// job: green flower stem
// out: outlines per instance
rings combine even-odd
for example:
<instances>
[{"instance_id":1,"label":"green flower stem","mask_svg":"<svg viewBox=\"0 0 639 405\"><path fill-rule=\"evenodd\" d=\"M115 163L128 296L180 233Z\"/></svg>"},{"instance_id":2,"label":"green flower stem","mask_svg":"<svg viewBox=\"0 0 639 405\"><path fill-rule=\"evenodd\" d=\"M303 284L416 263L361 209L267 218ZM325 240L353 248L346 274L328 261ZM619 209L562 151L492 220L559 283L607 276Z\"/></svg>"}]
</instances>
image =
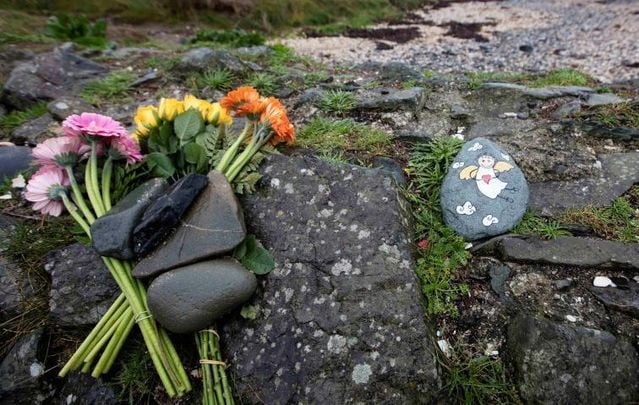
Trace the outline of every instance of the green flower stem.
<instances>
[{"instance_id":1,"label":"green flower stem","mask_svg":"<svg viewBox=\"0 0 639 405\"><path fill-rule=\"evenodd\" d=\"M76 207L69 199L67 195L63 192L61 196L64 205L67 210L74 219L82 228L90 237L90 228L86 221L82 217L78 212Z\"/></svg>"},{"instance_id":2,"label":"green flower stem","mask_svg":"<svg viewBox=\"0 0 639 405\"><path fill-rule=\"evenodd\" d=\"M85 169L85 186L89 200L95 212L97 217L103 216L104 212L102 206L102 202L99 198L96 192L97 182L93 182L93 165L92 163L94 159L97 160L97 156L95 153L95 144L93 143L90 157Z\"/></svg>"},{"instance_id":3,"label":"green flower stem","mask_svg":"<svg viewBox=\"0 0 639 405\"><path fill-rule=\"evenodd\" d=\"M102 176L102 197L104 206L106 211L110 210L112 206L111 197L111 183L113 167L113 159L109 156L105 162L103 167Z\"/></svg>"},{"instance_id":4,"label":"green flower stem","mask_svg":"<svg viewBox=\"0 0 639 405\"><path fill-rule=\"evenodd\" d=\"M97 337L101 332L112 317L115 312L117 312L120 306L127 305L125 295L121 293L98 323L81 344L80 346L58 374L60 377L64 377L70 371L74 370L84 359L85 355L91 347Z\"/></svg>"},{"instance_id":5,"label":"green flower stem","mask_svg":"<svg viewBox=\"0 0 639 405\"><path fill-rule=\"evenodd\" d=\"M94 194L97 201L98 206L93 205L99 217L103 215L106 211L102 198L99 185L98 172L97 144L96 141L91 141L91 155L89 160L89 164L91 167L91 176L90 181L92 184Z\"/></svg>"},{"instance_id":6,"label":"green flower stem","mask_svg":"<svg viewBox=\"0 0 639 405\"><path fill-rule=\"evenodd\" d=\"M119 351L118 348L121 348L126 339L127 335L126 331L133 327L134 323L134 317L133 312L129 306L120 318L119 322L114 332L114 336L110 340L104 352L98 361L91 375L95 378L97 378L104 373L106 367L112 358L114 359L113 353Z\"/></svg>"},{"instance_id":7,"label":"green flower stem","mask_svg":"<svg viewBox=\"0 0 639 405\"><path fill-rule=\"evenodd\" d=\"M213 398L213 388L211 384L212 372L210 364L201 363L201 367L203 384L203 390L202 405L215 405L215 401ZM195 334L196 345L197 347L200 359L206 359L208 358L205 347L202 340L203 336L206 332L200 331Z\"/></svg>"},{"instance_id":8,"label":"green flower stem","mask_svg":"<svg viewBox=\"0 0 639 405\"><path fill-rule=\"evenodd\" d=\"M234 401L231 394L231 390L229 386L227 377L225 367L220 365L213 366L218 370L221 381L221 389L224 399L224 403L228 405L233 405ZM211 334L209 341L210 348L214 359L221 361L221 353L219 345L219 335Z\"/></svg>"},{"instance_id":9,"label":"green flower stem","mask_svg":"<svg viewBox=\"0 0 639 405\"><path fill-rule=\"evenodd\" d=\"M243 130L235 141L225 152L222 158L218 164L215 169L221 172L225 171L229 164L235 157L240 146L247 138L249 136L252 125L251 121L248 120Z\"/></svg>"},{"instance_id":10,"label":"green flower stem","mask_svg":"<svg viewBox=\"0 0 639 405\"><path fill-rule=\"evenodd\" d=\"M238 156L228 170L224 173L230 183L232 183L242 170L244 167L253 157L264 145L268 140L270 136L262 139L256 140L252 140L250 145Z\"/></svg>"},{"instance_id":11,"label":"green flower stem","mask_svg":"<svg viewBox=\"0 0 639 405\"><path fill-rule=\"evenodd\" d=\"M131 310L131 315L129 320L123 327L122 331L119 334L119 340L117 346L109 353L109 357L104 366L102 370L102 374L108 373L113 365L128 336L135 325L134 316ZM100 361L97 365L100 366Z\"/></svg>"},{"instance_id":12,"label":"green flower stem","mask_svg":"<svg viewBox=\"0 0 639 405\"><path fill-rule=\"evenodd\" d=\"M114 315L110 321L104 328L105 332L98 341L92 348L84 359L84 363L88 363L90 365L101 349L109 340L119 325L120 321L122 320L122 316L129 307L122 305Z\"/></svg>"},{"instance_id":13,"label":"green flower stem","mask_svg":"<svg viewBox=\"0 0 639 405\"><path fill-rule=\"evenodd\" d=\"M66 166L65 168L70 180L72 191L77 204L85 218L90 224L95 221L95 217L93 213L89 208L86 203L76 179L71 166Z\"/></svg>"},{"instance_id":14,"label":"green flower stem","mask_svg":"<svg viewBox=\"0 0 639 405\"><path fill-rule=\"evenodd\" d=\"M177 393L176 385L180 383L174 381L169 374L168 368L172 366L166 362L162 361L160 350L161 350L158 332L155 323L148 315L138 289L130 274L126 271L125 267L119 260L107 257L103 257L103 259L119 286L126 296L129 303L134 313L135 318L141 331L152 361L167 392L170 397L174 397Z\"/></svg>"},{"instance_id":15,"label":"green flower stem","mask_svg":"<svg viewBox=\"0 0 639 405\"><path fill-rule=\"evenodd\" d=\"M169 337L167 332L161 327L159 331L165 349L168 353L179 374L179 378L181 383L181 387L178 387L178 390L182 389L183 392L189 392L192 388L189 378L184 368L181 364L181 361L177 352Z\"/></svg>"}]
</instances>

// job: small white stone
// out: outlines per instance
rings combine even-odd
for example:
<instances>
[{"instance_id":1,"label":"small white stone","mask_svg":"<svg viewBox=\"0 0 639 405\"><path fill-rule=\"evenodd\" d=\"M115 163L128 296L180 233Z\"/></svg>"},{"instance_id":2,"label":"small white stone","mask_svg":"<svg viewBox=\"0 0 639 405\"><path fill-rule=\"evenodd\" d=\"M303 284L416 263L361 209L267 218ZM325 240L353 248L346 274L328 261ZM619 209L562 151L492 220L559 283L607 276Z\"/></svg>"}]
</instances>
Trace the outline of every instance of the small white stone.
<instances>
[{"instance_id":1,"label":"small white stone","mask_svg":"<svg viewBox=\"0 0 639 405\"><path fill-rule=\"evenodd\" d=\"M610 278L603 276L596 276L593 281L593 286L598 287L616 287L616 286L612 281Z\"/></svg>"},{"instance_id":2,"label":"small white stone","mask_svg":"<svg viewBox=\"0 0 639 405\"><path fill-rule=\"evenodd\" d=\"M67 104L63 102L58 102L55 104L55 108L62 110L65 110L69 108L68 104Z\"/></svg>"},{"instance_id":3,"label":"small white stone","mask_svg":"<svg viewBox=\"0 0 639 405\"><path fill-rule=\"evenodd\" d=\"M449 352L450 346L448 342L444 339L441 339L437 341L437 343L440 349L447 357L449 356Z\"/></svg>"},{"instance_id":4,"label":"small white stone","mask_svg":"<svg viewBox=\"0 0 639 405\"><path fill-rule=\"evenodd\" d=\"M11 180L11 187L14 188L23 188L26 186L26 182L24 176L21 174L20 174Z\"/></svg>"},{"instance_id":5,"label":"small white stone","mask_svg":"<svg viewBox=\"0 0 639 405\"><path fill-rule=\"evenodd\" d=\"M30 373L31 377L36 378L44 374L44 368L42 364L38 362L35 362L30 365Z\"/></svg>"},{"instance_id":6,"label":"small white stone","mask_svg":"<svg viewBox=\"0 0 639 405\"><path fill-rule=\"evenodd\" d=\"M569 322L573 322L573 323L577 321L577 317L576 317L572 315L566 315L565 317Z\"/></svg>"}]
</instances>

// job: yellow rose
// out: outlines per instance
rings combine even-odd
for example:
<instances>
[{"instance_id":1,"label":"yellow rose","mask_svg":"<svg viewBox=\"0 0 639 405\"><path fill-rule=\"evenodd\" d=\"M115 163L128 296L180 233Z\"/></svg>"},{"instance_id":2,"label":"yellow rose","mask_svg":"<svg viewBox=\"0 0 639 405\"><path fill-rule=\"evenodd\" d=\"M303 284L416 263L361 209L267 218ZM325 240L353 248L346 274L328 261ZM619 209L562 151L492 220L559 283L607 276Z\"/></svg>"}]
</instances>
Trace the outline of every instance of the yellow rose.
<instances>
[{"instance_id":1,"label":"yellow rose","mask_svg":"<svg viewBox=\"0 0 639 405\"><path fill-rule=\"evenodd\" d=\"M212 108L212 104L205 100L199 99L191 95L185 95L183 102L185 107L185 111L191 108L193 108L199 111L203 119L206 119Z\"/></svg>"},{"instance_id":2,"label":"yellow rose","mask_svg":"<svg viewBox=\"0 0 639 405\"><path fill-rule=\"evenodd\" d=\"M166 121L171 121L175 119L175 117L185 111L184 103L174 98L161 98L158 111L159 118Z\"/></svg>"},{"instance_id":3,"label":"yellow rose","mask_svg":"<svg viewBox=\"0 0 639 405\"><path fill-rule=\"evenodd\" d=\"M221 107L220 103L213 103L210 109L205 118L205 120L209 123L217 126L222 125L228 125L232 124L232 119L228 112L225 108Z\"/></svg>"},{"instance_id":4,"label":"yellow rose","mask_svg":"<svg viewBox=\"0 0 639 405\"><path fill-rule=\"evenodd\" d=\"M134 121L141 136L146 136L150 130L158 125L158 114L156 106L142 106L138 108L134 117Z\"/></svg>"}]
</instances>

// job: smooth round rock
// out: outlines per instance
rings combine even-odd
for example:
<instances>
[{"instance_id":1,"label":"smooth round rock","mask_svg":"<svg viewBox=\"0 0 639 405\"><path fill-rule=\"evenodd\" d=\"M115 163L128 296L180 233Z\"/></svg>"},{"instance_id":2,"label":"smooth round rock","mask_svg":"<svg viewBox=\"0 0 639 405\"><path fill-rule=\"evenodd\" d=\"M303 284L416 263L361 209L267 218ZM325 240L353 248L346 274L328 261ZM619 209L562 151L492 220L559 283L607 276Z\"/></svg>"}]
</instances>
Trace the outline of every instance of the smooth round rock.
<instances>
[{"instance_id":1,"label":"smooth round rock","mask_svg":"<svg viewBox=\"0 0 639 405\"><path fill-rule=\"evenodd\" d=\"M250 298L257 288L257 281L255 276L234 259L220 259L201 262L169 271L157 277L150 285L148 289L148 301L150 310L154 318L163 326L170 331L178 333L191 333L209 327L214 321L243 303Z\"/></svg>"},{"instance_id":2,"label":"smooth round rock","mask_svg":"<svg viewBox=\"0 0 639 405\"><path fill-rule=\"evenodd\" d=\"M2 181L6 178L13 178L20 172L28 169L32 161L31 148L24 146L0 146L0 181Z\"/></svg>"},{"instance_id":3,"label":"smooth round rock","mask_svg":"<svg viewBox=\"0 0 639 405\"><path fill-rule=\"evenodd\" d=\"M510 155L485 138L475 138L463 145L462 149L454 160L443 182L441 194L441 204L445 223L467 239L474 240L507 232L516 226L526 212L529 196L529 190L525 177Z\"/></svg>"}]
</instances>

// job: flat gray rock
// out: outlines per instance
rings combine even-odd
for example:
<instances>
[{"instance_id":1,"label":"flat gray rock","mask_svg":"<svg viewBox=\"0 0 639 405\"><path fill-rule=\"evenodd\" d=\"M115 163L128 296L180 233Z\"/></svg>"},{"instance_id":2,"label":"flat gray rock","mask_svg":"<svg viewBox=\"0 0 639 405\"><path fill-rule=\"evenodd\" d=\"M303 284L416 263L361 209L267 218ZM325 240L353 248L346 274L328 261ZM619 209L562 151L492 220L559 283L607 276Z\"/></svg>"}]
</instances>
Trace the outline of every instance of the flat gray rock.
<instances>
[{"instance_id":1,"label":"flat gray rock","mask_svg":"<svg viewBox=\"0 0 639 405\"><path fill-rule=\"evenodd\" d=\"M80 98L71 96L62 96L48 103L47 108L49 112L56 120L63 121L69 116L75 114L80 114L84 112L97 112L96 108L86 102Z\"/></svg>"},{"instance_id":2,"label":"flat gray rock","mask_svg":"<svg viewBox=\"0 0 639 405\"><path fill-rule=\"evenodd\" d=\"M85 81L103 76L107 72L107 68L72 52L69 47L61 46L51 52L38 55L33 60L19 64L15 67L4 85L5 100L14 107L20 109L27 108L39 100L52 100L80 89Z\"/></svg>"},{"instance_id":3,"label":"flat gray rock","mask_svg":"<svg viewBox=\"0 0 639 405\"><path fill-rule=\"evenodd\" d=\"M440 385L434 353L434 342L425 324L419 283L415 275L411 244L410 214L404 210L406 204L392 176L384 171L348 165L335 166L311 157L290 157L279 155L268 157L260 169L264 176L259 191L244 198L245 211L252 231L271 252L276 262L275 271L260 279L260 288L246 308L247 319L234 315L222 328L224 357L230 361L237 397L246 404L333 403L431 403Z\"/></svg>"},{"instance_id":4,"label":"flat gray rock","mask_svg":"<svg viewBox=\"0 0 639 405\"><path fill-rule=\"evenodd\" d=\"M203 47L190 49L182 58L178 67L178 71L187 73L193 71L204 71L214 69L225 69L238 74L246 72L249 68L239 59L227 51Z\"/></svg>"},{"instance_id":5,"label":"flat gray rock","mask_svg":"<svg viewBox=\"0 0 639 405\"><path fill-rule=\"evenodd\" d=\"M445 223L467 239L474 240L507 232L519 222L526 210L528 201L528 186L523 174L514 161L512 157L486 138L476 138L463 145L462 149L455 158L443 182L441 193L441 204Z\"/></svg>"},{"instance_id":6,"label":"flat gray rock","mask_svg":"<svg viewBox=\"0 0 639 405\"><path fill-rule=\"evenodd\" d=\"M587 177L571 181L555 181L530 184L531 196L530 207L543 215L555 215L567 209L591 206L606 206L630 189L635 183L639 182L639 152L630 152L598 156L602 166L598 177Z\"/></svg>"},{"instance_id":7,"label":"flat gray rock","mask_svg":"<svg viewBox=\"0 0 639 405\"><path fill-rule=\"evenodd\" d=\"M423 107L425 99L425 93L423 88L419 87L414 87L409 89L401 90L393 88L380 88L369 90L363 90L357 94L358 101L355 108L359 110L388 111L406 110L416 112Z\"/></svg>"},{"instance_id":8,"label":"flat gray rock","mask_svg":"<svg viewBox=\"0 0 639 405\"><path fill-rule=\"evenodd\" d=\"M246 230L241 208L231 186L223 175L216 171L211 171L208 176L208 185L199 195L173 234L161 245L146 257L140 261L133 271L135 277L146 277L157 274L176 267L183 266L231 251L246 237Z\"/></svg>"},{"instance_id":9,"label":"flat gray rock","mask_svg":"<svg viewBox=\"0 0 639 405\"><path fill-rule=\"evenodd\" d=\"M33 403L31 396L34 391L39 385L38 381L45 371L44 365L38 356L38 350L43 331L40 329L25 335L18 340L13 347L0 364L0 400L8 399L11 396L16 402L2 402L5 403L15 403L22 404Z\"/></svg>"},{"instance_id":10,"label":"flat gray rock","mask_svg":"<svg viewBox=\"0 0 639 405\"><path fill-rule=\"evenodd\" d=\"M492 82L486 82L481 87L485 89L494 89L511 90L519 92L527 96L542 99L547 99L567 96L582 97L587 97L591 94L595 93L595 90L589 87L579 86L550 86L538 88L533 88L522 85L512 83Z\"/></svg>"},{"instance_id":11,"label":"flat gray rock","mask_svg":"<svg viewBox=\"0 0 639 405\"><path fill-rule=\"evenodd\" d=\"M546 240L533 237L526 237L508 236L501 238L497 238L482 247L477 253L482 254L495 254L508 261L530 262L556 264L583 267L612 268L620 268L632 270L639 270L639 244L633 243L625 243L594 238L562 237L550 240Z\"/></svg>"},{"instance_id":12,"label":"flat gray rock","mask_svg":"<svg viewBox=\"0 0 639 405\"><path fill-rule=\"evenodd\" d=\"M0 146L0 182L6 178L13 178L20 172L28 169L33 159L31 153L31 148L22 146Z\"/></svg>"},{"instance_id":13,"label":"flat gray rock","mask_svg":"<svg viewBox=\"0 0 639 405\"><path fill-rule=\"evenodd\" d=\"M158 276L149 286L148 290L149 308L155 319L168 330L177 333L192 333L209 327L218 319L248 300L255 291L257 284L255 276L233 259L220 259L196 263L191 265L171 270Z\"/></svg>"},{"instance_id":14,"label":"flat gray rock","mask_svg":"<svg viewBox=\"0 0 639 405\"><path fill-rule=\"evenodd\" d=\"M605 331L557 323L528 315L520 314L509 324L507 344L508 355L514 366L516 383L524 403L547 404L624 404L633 403L639 400L639 356L631 343L620 339Z\"/></svg>"},{"instance_id":15,"label":"flat gray rock","mask_svg":"<svg viewBox=\"0 0 639 405\"><path fill-rule=\"evenodd\" d=\"M61 126L54 120L50 114L44 114L42 116L26 122L12 131L10 140L17 145L27 145L33 147L48 138L59 136Z\"/></svg>"},{"instance_id":16,"label":"flat gray rock","mask_svg":"<svg viewBox=\"0 0 639 405\"><path fill-rule=\"evenodd\" d=\"M588 95L585 101L586 105L591 107L595 106L599 106L612 104L616 104L624 101L624 99L618 96L613 93L595 93Z\"/></svg>"},{"instance_id":17,"label":"flat gray rock","mask_svg":"<svg viewBox=\"0 0 639 405\"><path fill-rule=\"evenodd\" d=\"M92 244L94 248L101 256L105 256L128 260L135 258L133 250L133 232L139 221L151 203L163 193L168 187L167 181L160 178L154 178L137 187L128 194L104 215L96 220L91 226Z\"/></svg>"},{"instance_id":18,"label":"flat gray rock","mask_svg":"<svg viewBox=\"0 0 639 405\"><path fill-rule=\"evenodd\" d=\"M631 281L628 285L623 288L605 287L606 288L591 287L591 291L600 302L612 309L624 312L636 318L639 318L639 284Z\"/></svg>"},{"instance_id":19,"label":"flat gray rock","mask_svg":"<svg viewBox=\"0 0 639 405\"><path fill-rule=\"evenodd\" d=\"M120 293L119 289L103 262L96 252L89 247L79 244L76 244L51 252L45 261L45 270L51 275L51 289L49 295L50 318L53 323L60 326L72 326L89 325L97 323Z\"/></svg>"}]
</instances>

